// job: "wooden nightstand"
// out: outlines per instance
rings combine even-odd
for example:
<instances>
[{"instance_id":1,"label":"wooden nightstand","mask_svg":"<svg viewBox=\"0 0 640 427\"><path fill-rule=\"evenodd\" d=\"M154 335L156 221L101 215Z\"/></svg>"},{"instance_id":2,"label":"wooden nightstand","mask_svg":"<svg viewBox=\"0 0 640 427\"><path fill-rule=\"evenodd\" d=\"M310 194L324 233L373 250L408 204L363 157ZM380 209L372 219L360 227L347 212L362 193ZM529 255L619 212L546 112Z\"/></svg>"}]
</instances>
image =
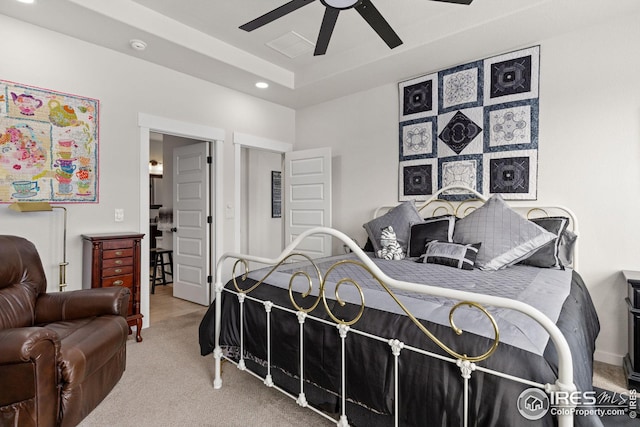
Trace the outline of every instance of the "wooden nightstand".
<instances>
[{"instance_id":1,"label":"wooden nightstand","mask_svg":"<svg viewBox=\"0 0 640 427\"><path fill-rule=\"evenodd\" d=\"M629 353L625 356L623 365L629 388L640 390L640 271L622 271L627 283L628 293L625 299L628 310L628 343Z\"/></svg>"},{"instance_id":2,"label":"wooden nightstand","mask_svg":"<svg viewBox=\"0 0 640 427\"><path fill-rule=\"evenodd\" d=\"M129 233L105 233L101 234L88 234L82 235L83 241L83 284L92 288L115 286L124 286L130 289L131 294L127 316L130 334L132 326L136 326L136 342L142 341L141 333L142 325L142 315L140 311L141 244L141 240L145 234Z\"/></svg>"}]
</instances>

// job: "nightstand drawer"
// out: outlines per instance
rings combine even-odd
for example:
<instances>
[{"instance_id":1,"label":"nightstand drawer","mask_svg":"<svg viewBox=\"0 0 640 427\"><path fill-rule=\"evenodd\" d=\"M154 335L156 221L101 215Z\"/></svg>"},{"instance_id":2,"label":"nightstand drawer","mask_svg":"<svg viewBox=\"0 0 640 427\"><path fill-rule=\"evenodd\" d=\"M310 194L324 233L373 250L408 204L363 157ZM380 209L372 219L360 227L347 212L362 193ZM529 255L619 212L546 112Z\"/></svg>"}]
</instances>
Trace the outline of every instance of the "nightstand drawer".
<instances>
[{"instance_id":1,"label":"nightstand drawer","mask_svg":"<svg viewBox=\"0 0 640 427\"><path fill-rule=\"evenodd\" d=\"M116 267L121 267L126 266L133 265L133 258L129 257L125 258L119 258L103 259L102 269L106 269Z\"/></svg>"},{"instance_id":2,"label":"nightstand drawer","mask_svg":"<svg viewBox=\"0 0 640 427\"><path fill-rule=\"evenodd\" d=\"M103 244L103 248L106 252L107 251L115 249L120 249L133 248L133 240L129 239L123 239L121 240L117 240L105 241Z\"/></svg>"},{"instance_id":3,"label":"nightstand drawer","mask_svg":"<svg viewBox=\"0 0 640 427\"><path fill-rule=\"evenodd\" d=\"M125 249L121 249L105 250L103 253L103 259L119 258L124 257L132 257L133 255L133 249L131 248L123 248Z\"/></svg>"},{"instance_id":4,"label":"nightstand drawer","mask_svg":"<svg viewBox=\"0 0 640 427\"><path fill-rule=\"evenodd\" d=\"M133 272L133 267L132 265L128 265L126 266L120 266L109 268L104 268L102 273L102 277L107 277L132 274Z\"/></svg>"},{"instance_id":5,"label":"nightstand drawer","mask_svg":"<svg viewBox=\"0 0 640 427\"><path fill-rule=\"evenodd\" d=\"M102 279L101 283L101 287L121 286L125 287L132 288L133 282L133 274L128 275L114 276Z\"/></svg>"}]
</instances>

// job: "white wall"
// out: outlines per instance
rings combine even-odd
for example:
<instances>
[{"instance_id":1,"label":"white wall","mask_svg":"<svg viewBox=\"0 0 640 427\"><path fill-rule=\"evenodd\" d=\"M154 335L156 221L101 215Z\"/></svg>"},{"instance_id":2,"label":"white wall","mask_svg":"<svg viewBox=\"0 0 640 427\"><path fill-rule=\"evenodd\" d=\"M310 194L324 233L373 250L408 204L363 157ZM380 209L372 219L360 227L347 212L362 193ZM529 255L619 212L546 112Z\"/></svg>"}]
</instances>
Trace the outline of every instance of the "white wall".
<instances>
[{"instance_id":1,"label":"white wall","mask_svg":"<svg viewBox=\"0 0 640 427\"><path fill-rule=\"evenodd\" d=\"M140 60L0 15L0 49L5 59L0 62L0 78L21 83L100 99L100 187L99 204L67 205L69 217L68 244L68 290L81 289L81 233L132 231L148 232L148 224L140 224L140 190L148 191L148 182L140 182L140 132L138 126L138 112L226 130L224 148L223 201L225 205L234 203L233 144L230 137L236 131L293 143L295 131L295 111ZM46 270L50 290L57 289L57 264L61 257L61 220L51 213L18 214L0 206L0 234L19 234L33 241L38 248ZM233 249L233 218L224 218L224 251ZM114 222L114 208L123 208L125 212L124 222ZM143 313L147 310L143 301Z\"/></svg>"},{"instance_id":2,"label":"white wall","mask_svg":"<svg viewBox=\"0 0 640 427\"><path fill-rule=\"evenodd\" d=\"M623 17L572 33L541 41L540 126L538 200L545 204L563 204L573 209L580 220L580 271L590 290L599 314L602 330L598 339L596 358L606 362L620 364L621 358L627 351L627 326L624 283L620 271L624 269L640 269L640 251L636 248L640 237L638 214L640 207L640 86L637 82L640 58L631 47L640 39L640 15ZM398 96L396 84L392 84L297 111L296 124L296 150L331 145L333 152L334 226L364 243L366 236L362 224L367 221L376 206L398 202ZM425 58L424 74L438 70L429 69L429 60Z\"/></svg>"},{"instance_id":3,"label":"white wall","mask_svg":"<svg viewBox=\"0 0 640 427\"><path fill-rule=\"evenodd\" d=\"M246 159L246 172L248 195L243 199L247 202L243 206L243 214L247 215L246 227L241 231L250 237L247 242L247 253L257 256L275 258L280 254L283 248L283 235L282 218L272 218L271 199L271 171L282 171L282 154L256 149L243 149Z\"/></svg>"}]
</instances>

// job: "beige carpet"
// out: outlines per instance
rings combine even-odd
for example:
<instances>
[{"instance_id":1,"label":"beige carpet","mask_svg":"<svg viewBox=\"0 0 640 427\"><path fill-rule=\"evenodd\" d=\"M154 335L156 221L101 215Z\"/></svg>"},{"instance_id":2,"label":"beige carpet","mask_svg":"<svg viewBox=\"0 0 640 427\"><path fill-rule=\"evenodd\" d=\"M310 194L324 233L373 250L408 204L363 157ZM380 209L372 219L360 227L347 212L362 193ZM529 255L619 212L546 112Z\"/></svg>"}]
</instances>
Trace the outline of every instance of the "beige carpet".
<instances>
[{"instance_id":1,"label":"beige carpet","mask_svg":"<svg viewBox=\"0 0 640 427\"><path fill-rule=\"evenodd\" d=\"M233 364L225 363L223 367L223 387L219 390L213 390L213 359L211 355L204 357L200 356L198 342L198 327L205 309L196 312L158 322L143 331L143 343L138 343L130 336L127 348L127 368L123 377L110 394L79 426L86 427L117 426L121 427L166 426L275 426L335 426L335 424L307 409L299 407L293 400L277 391L264 386L259 379L238 370ZM624 376L620 367L597 363L594 385L614 391L624 390Z\"/></svg>"},{"instance_id":2,"label":"beige carpet","mask_svg":"<svg viewBox=\"0 0 640 427\"><path fill-rule=\"evenodd\" d=\"M162 321L142 331L143 342L137 343L130 337L127 348L127 368L121 380L106 398L79 426L86 427L117 426L121 427L164 426L278 426L336 426L333 422L327 420L307 409L299 407L293 400L277 391L264 386L259 379L238 370L233 364L225 363L223 369L223 387L219 390L213 389L213 359L212 355L200 357L198 341L198 327L204 310Z\"/></svg>"},{"instance_id":3,"label":"beige carpet","mask_svg":"<svg viewBox=\"0 0 640 427\"><path fill-rule=\"evenodd\" d=\"M594 364L594 374L593 385L602 389L608 390L619 393L624 393L628 394L629 390L626 387L626 380L623 368L619 366L612 365L596 361Z\"/></svg>"}]
</instances>

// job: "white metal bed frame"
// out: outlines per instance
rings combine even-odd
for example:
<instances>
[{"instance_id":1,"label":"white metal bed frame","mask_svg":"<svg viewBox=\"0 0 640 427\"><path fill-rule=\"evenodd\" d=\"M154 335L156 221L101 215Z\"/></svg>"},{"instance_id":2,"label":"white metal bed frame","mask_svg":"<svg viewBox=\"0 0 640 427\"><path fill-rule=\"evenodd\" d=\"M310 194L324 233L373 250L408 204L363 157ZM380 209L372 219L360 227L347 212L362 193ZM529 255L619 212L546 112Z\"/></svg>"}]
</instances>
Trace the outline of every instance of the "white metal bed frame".
<instances>
[{"instance_id":1,"label":"white metal bed frame","mask_svg":"<svg viewBox=\"0 0 640 427\"><path fill-rule=\"evenodd\" d=\"M528 304L510 299L395 280L387 276L351 238L338 230L327 228L314 228L299 235L281 254L278 258L272 259L234 253L226 253L221 256L217 264L215 286L215 345L214 352L215 368L214 389L222 388L221 361L225 359L262 380L266 386L274 388L294 399L299 405L310 409L327 419L337 423L338 427L349 426L346 410L346 395L347 385L345 375L345 342L350 332L387 343L394 358L395 395L394 424L399 426L398 389L398 362L401 351L412 351L457 365L464 381L463 416L463 427L468 425L468 384L474 370L497 376L543 390L548 394L555 392L570 393L576 391L573 376L572 356L568 343L560 330L548 317ZM329 235L338 239L356 255L359 261L354 262L370 272L373 276L424 333L452 357L447 357L410 346L393 338L375 336L352 327L359 319L364 309L364 298L358 284L348 278L341 280L336 289L336 301L341 302L337 288L343 283L348 283L357 287L360 292L362 303L359 315L348 321L336 318L327 305L324 293L324 283L320 277L320 295L311 308L301 308L291 296L291 301L294 308L279 306L270 301L262 301L248 294L258 286L280 265L288 261L295 255L295 249L307 238L314 235ZM483 305L512 309L523 313L536 321L547 331L558 353L558 378L554 384L543 384L479 366L475 363L489 358L499 343L499 331L491 315L484 309ZM453 314L460 305L467 305L480 310L489 318L494 328L494 343L490 350L479 356L460 355L441 342L420 324L406 308L394 297L393 289L398 289L454 299L462 302L451 308L450 317L451 326L459 336L462 332L453 322ZM315 321L337 327L341 342L341 411L339 421L308 404L304 391L304 326L306 321ZM273 309L296 315L300 326L299 393L296 397L274 384L271 374L271 341L270 316ZM248 370L244 360L244 303L246 299L264 304L267 326L267 373L265 377ZM236 295L240 306L240 358L237 362L225 356L220 346L221 298L222 291ZM274 266L270 273L250 289L241 289L235 279L237 266L243 265L245 275L248 271L248 261ZM222 279L223 263L228 259L236 259L233 271L235 290L225 288ZM557 416L559 427L572 427L574 420L572 413L575 406L570 399ZM571 211L561 206L525 208L527 212L540 211L546 214L549 209L562 212L571 219L573 232L577 234L577 219ZM326 310L333 322L322 319L309 314L322 299ZM442 189L420 207L421 209L435 202L441 194L453 188ZM482 202L488 199L472 190L466 189ZM453 207L450 202L443 202Z\"/></svg>"}]
</instances>

